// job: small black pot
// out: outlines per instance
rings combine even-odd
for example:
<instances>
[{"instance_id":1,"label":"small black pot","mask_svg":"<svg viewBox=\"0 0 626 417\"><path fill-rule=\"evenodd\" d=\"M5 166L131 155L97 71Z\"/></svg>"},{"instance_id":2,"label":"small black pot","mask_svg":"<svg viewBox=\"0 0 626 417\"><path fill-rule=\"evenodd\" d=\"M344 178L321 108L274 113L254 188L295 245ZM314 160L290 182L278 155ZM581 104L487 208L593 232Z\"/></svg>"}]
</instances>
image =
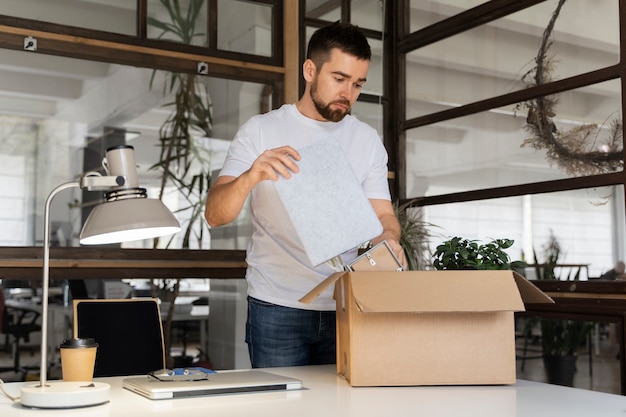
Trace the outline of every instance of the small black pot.
<instances>
[{"instance_id":1,"label":"small black pot","mask_svg":"<svg viewBox=\"0 0 626 417\"><path fill-rule=\"evenodd\" d=\"M550 356L544 355L543 359L547 377L547 383L565 386L573 386L574 375L576 371L576 362L577 356L573 355L559 356Z\"/></svg>"}]
</instances>

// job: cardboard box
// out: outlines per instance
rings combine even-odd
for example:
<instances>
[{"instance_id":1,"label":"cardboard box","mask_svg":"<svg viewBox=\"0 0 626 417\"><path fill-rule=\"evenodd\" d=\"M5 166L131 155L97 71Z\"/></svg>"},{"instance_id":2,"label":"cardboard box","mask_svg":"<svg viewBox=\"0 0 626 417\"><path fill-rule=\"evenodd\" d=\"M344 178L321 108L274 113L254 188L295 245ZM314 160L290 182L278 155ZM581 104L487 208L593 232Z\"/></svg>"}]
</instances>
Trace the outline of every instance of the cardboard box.
<instances>
[{"instance_id":1,"label":"cardboard box","mask_svg":"<svg viewBox=\"0 0 626 417\"><path fill-rule=\"evenodd\" d=\"M335 296L337 303L337 372L354 386L452 385L513 384L516 378L514 311L524 311L524 302L541 303L554 301L522 276L511 271L409 271L405 272L336 272L299 300L306 304L335 283Z\"/></svg>"}]
</instances>

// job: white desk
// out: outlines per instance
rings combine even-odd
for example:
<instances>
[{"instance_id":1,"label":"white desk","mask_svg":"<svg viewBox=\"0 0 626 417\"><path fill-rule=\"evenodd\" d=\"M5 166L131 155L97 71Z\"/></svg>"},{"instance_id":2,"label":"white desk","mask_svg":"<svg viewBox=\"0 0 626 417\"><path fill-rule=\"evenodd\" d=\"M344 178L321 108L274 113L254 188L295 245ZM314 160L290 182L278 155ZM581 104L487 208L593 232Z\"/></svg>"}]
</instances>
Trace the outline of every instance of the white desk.
<instances>
[{"instance_id":1,"label":"white desk","mask_svg":"<svg viewBox=\"0 0 626 417\"><path fill-rule=\"evenodd\" d=\"M0 415L13 417L60 416L116 417L129 416L151 416L204 417L209 416L232 417L349 417L384 417L393 416L464 417L468 416L493 417L551 417L558 416L579 417L600 416L605 417L624 416L626 412L626 397L615 395L520 380L513 386L480 386L352 388L342 379L336 375L334 366L313 366L309 367L275 368L268 371L302 379L305 389L296 391L280 391L168 400L150 400L121 388L122 377L97 379L112 384L110 402L101 406L70 410L38 410L26 409L2 396L0 400ZM23 383L9 383L4 386L11 394L18 395Z\"/></svg>"}]
</instances>

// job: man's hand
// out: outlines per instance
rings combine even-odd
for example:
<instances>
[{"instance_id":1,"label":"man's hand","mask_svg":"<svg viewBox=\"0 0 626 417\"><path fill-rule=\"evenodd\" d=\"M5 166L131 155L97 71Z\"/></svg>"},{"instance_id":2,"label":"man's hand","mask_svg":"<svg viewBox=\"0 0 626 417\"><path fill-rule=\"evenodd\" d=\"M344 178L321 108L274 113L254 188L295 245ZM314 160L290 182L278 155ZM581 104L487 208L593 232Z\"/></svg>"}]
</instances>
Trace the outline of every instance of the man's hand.
<instances>
[{"instance_id":1,"label":"man's hand","mask_svg":"<svg viewBox=\"0 0 626 417\"><path fill-rule=\"evenodd\" d=\"M395 255L400 262L403 268L403 270L407 270L408 268L408 264L406 258L405 253L402 247L397 240L393 239L385 239L389 245Z\"/></svg>"},{"instance_id":2,"label":"man's hand","mask_svg":"<svg viewBox=\"0 0 626 417\"><path fill-rule=\"evenodd\" d=\"M401 228L390 201L377 199L369 199L383 227L383 233L371 241L374 245L386 240L393 252L401 263L405 271L408 267L404 251L399 243L401 232Z\"/></svg>"},{"instance_id":3,"label":"man's hand","mask_svg":"<svg viewBox=\"0 0 626 417\"><path fill-rule=\"evenodd\" d=\"M282 146L282 147L266 150L256 159L248 171L242 175L248 175L253 186L264 180L268 180L277 181L280 176L287 179L291 178L292 173L297 173L299 169L295 161L299 161L301 158L299 153L293 148L289 146Z\"/></svg>"},{"instance_id":4,"label":"man's hand","mask_svg":"<svg viewBox=\"0 0 626 417\"><path fill-rule=\"evenodd\" d=\"M239 214L248 196L254 187L261 182L267 180L277 181L281 176L287 179L291 178L292 173L300 172L296 162L300 160L300 154L290 146L284 146L278 148L266 150L254 161L250 168L238 177L222 176L218 177L215 183L209 190L205 210L205 218L211 227L222 225L233 221Z\"/></svg>"}]
</instances>

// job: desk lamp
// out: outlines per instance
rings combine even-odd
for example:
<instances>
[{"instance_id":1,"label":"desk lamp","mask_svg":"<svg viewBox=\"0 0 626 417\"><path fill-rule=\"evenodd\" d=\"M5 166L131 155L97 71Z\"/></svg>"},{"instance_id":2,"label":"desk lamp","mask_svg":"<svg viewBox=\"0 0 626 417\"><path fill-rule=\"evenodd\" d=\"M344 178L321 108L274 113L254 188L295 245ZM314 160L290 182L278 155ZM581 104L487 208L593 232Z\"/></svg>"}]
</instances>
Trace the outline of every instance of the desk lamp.
<instances>
[{"instance_id":1,"label":"desk lamp","mask_svg":"<svg viewBox=\"0 0 626 417\"><path fill-rule=\"evenodd\" d=\"M41 361L40 378L38 385L26 385L21 389L20 400L22 405L28 407L57 409L83 407L101 404L109 401L110 385L105 383L95 382L47 381L48 291L49 287L50 215L51 200L61 191L77 187L91 191L105 191L105 202L95 207L90 214L82 229L79 240L81 244L105 244L152 238L177 233L181 227L173 215L160 200L148 199L146 189L138 187L133 146L116 146L108 149L103 164L109 175L103 176L94 172L88 173L76 182L71 182L60 185L51 192L45 203L44 222L42 299Z\"/></svg>"}]
</instances>

